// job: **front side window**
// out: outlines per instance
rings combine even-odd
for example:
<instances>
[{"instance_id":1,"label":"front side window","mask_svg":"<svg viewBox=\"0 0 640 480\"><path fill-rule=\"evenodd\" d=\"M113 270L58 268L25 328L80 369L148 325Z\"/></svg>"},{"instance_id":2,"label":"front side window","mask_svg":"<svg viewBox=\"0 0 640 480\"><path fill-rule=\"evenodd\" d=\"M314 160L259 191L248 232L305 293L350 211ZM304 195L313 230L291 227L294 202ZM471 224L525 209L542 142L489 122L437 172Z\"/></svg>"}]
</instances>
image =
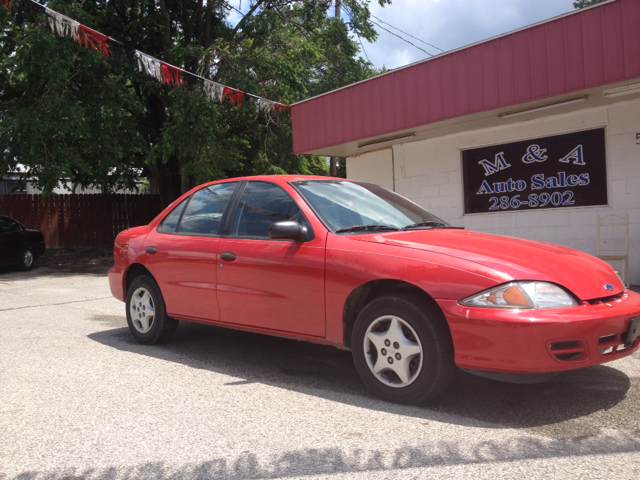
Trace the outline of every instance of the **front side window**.
<instances>
[{"instance_id":1,"label":"front side window","mask_svg":"<svg viewBox=\"0 0 640 480\"><path fill-rule=\"evenodd\" d=\"M445 222L404 197L376 185L370 184L336 180L313 180L291 182L294 186L316 212L328 228L337 233L349 230L354 231L353 227L378 227L394 230L417 228L441 228L450 226Z\"/></svg>"},{"instance_id":2,"label":"front side window","mask_svg":"<svg viewBox=\"0 0 640 480\"><path fill-rule=\"evenodd\" d=\"M292 220L310 228L297 205L289 195L281 188L273 184L262 182L250 182L244 191L236 212L231 235L269 238L268 231L270 225L277 222Z\"/></svg>"},{"instance_id":3,"label":"front side window","mask_svg":"<svg viewBox=\"0 0 640 480\"><path fill-rule=\"evenodd\" d=\"M210 185L199 190L193 194L187 205L184 213L178 227L178 232L188 234L204 234L206 235L218 233L222 217L228 203L232 195L238 186L238 182L229 182L227 183Z\"/></svg>"}]
</instances>

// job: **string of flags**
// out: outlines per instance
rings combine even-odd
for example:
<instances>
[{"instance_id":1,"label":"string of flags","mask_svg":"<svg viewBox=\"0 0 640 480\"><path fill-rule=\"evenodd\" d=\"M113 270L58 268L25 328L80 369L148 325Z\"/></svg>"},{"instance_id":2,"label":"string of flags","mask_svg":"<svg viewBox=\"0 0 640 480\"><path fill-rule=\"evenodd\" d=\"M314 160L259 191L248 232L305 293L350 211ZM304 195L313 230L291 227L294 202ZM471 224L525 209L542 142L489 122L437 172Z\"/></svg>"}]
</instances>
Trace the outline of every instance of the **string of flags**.
<instances>
[{"instance_id":1,"label":"string of flags","mask_svg":"<svg viewBox=\"0 0 640 480\"><path fill-rule=\"evenodd\" d=\"M187 88L192 91L197 89L203 92L209 99L219 102L228 99L231 104L240 106L247 97L255 100L260 111L266 113L276 111L287 111L289 107L284 104L270 100L229 87L204 78L157 59L90 28L33 0L26 0L26 6L33 13L46 15L52 32L60 36L70 38L86 48L91 48L99 52L106 57L113 57L119 59L123 59L137 71L151 76L159 81L171 86ZM7 9L11 12L11 0L0 0Z\"/></svg>"}]
</instances>

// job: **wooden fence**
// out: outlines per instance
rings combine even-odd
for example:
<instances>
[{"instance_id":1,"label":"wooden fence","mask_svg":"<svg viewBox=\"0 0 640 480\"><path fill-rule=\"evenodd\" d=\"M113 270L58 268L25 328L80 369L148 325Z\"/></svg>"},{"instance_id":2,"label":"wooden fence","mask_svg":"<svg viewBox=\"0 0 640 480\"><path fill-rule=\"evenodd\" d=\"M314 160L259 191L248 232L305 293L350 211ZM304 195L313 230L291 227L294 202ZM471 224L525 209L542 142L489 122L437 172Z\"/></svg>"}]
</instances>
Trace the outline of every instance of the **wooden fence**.
<instances>
[{"instance_id":1,"label":"wooden fence","mask_svg":"<svg viewBox=\"0 0 640 480\"><path fill-rule=\"evenodd\" d=\"M41 195L15 194L17 195L0 195L0 213L17 219L28 228L34 228L43 232L47 247L68 247L81 245L94 246L112 244L118 232L131 227L148 224L162 209L159 195L88 194L50 195L43 203Z\"/></svg>"}]
</instances>

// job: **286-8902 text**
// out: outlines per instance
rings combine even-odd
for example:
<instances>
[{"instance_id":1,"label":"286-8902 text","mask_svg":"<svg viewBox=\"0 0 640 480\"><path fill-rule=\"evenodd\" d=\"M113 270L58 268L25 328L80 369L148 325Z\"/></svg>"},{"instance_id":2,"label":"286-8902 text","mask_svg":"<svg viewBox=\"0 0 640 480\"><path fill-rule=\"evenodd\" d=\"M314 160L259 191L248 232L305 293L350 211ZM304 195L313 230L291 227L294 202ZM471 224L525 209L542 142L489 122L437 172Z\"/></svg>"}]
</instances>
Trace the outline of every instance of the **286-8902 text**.
<instances>
[{"instance_id":1,"label":"286-8902 text","mask_svg":"<svg viewBox=\"0 0 640 480\"><path fill-rule=\"evenodd\" d=\"M538 194L533 193L528 196L527 200L520 200L521 195L494 197L490 197L488 201L492 203L488 210L498 210L517 209L521 206L527 206L531 208L540 207L555 206L555 207L572 205L576 202L573 199L574 193L570 190L550 193L545 192Z\"/></svg>"}]
</instances>

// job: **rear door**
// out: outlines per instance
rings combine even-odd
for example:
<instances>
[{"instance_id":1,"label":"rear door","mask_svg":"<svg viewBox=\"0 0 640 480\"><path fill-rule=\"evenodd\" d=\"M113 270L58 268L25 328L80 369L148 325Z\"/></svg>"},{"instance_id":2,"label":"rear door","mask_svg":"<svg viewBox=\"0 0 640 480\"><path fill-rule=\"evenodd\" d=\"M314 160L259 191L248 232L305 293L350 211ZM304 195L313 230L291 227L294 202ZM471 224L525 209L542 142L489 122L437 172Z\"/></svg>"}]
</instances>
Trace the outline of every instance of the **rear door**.
<instances>
[{"instance_id":1,"label":"rear door","mask_svg":"<svg viewBox=\"0 0 640 480\"><path fill-rule=\"evenodd\" d=\"M226 182L207 186L195 192L169 213L156 229L149 234L145 241L145 266L151 271L160 287L169 315L202 320L219 320L219 311L216 293L216 257L219 240L219 228L230 199L240 182Z\"/></svg>"},{"instance_id":2,"label":"rear door","mask_svg":"<svg viewBox=\"0 0 640 480\"><path fill-rule=\"evenodd\" d=\"M269 238L268 233L269 225L278 221L295 220L312 229L297 204L283 188L273 183L258 181L250 181L243 192L230 223L228 234L221 237L218 249L218 284L217 291L221 322L318 337L325 337L324 276L325 250L325 239L319 235L307 242Z\"/></svg>"}]
</instances>

